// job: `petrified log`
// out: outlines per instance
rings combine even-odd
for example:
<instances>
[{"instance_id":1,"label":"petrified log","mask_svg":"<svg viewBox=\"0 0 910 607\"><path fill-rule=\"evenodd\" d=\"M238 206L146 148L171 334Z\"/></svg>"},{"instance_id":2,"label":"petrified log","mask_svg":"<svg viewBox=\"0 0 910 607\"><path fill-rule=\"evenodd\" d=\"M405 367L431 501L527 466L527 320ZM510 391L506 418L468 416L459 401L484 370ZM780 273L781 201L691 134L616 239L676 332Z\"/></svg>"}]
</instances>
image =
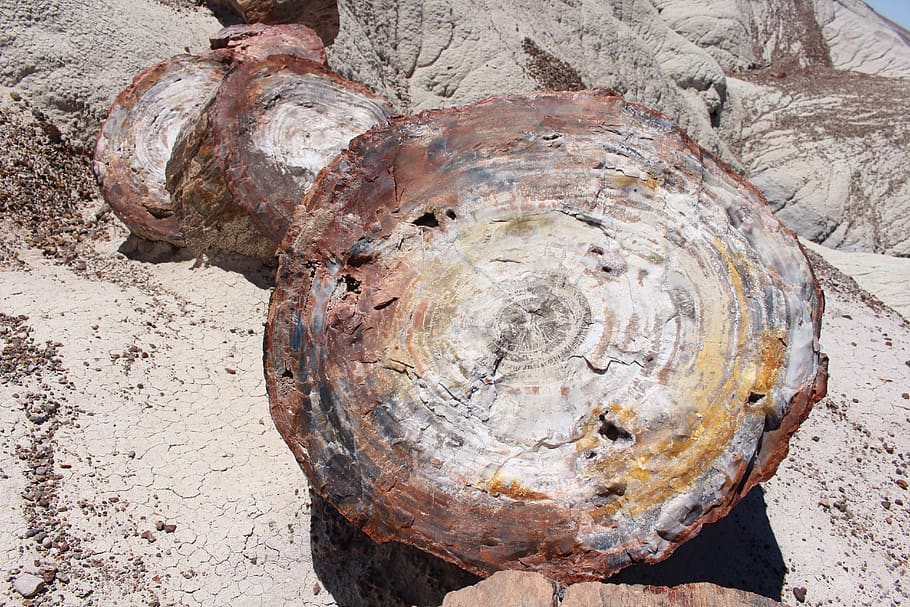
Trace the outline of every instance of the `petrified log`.
<instances>
[{"instance_id":1,"label":"petrified log","mask_svg":"<svg viewBox=\"0 0 910 607\"><path fill-rule=\"evenodd\" d=\"M317 491L377 541L401 540L483 575L505 568L534 570L566 582L604 577L635 562L656 562L725 513L754 485L772 474L787 451L788 439L826 388L826 358L817 350L823 296L795 236L778 222L758 192L662 116L605 91L498 97L465 107L394 119L360 137L321 174L283 243L265 338L265 366L272 418Z\"/></svg>"},{"instance_id":2,"label":"petrified log","mask_svg":"<svg viewBox=\"0 0 910 607\"><path fill-rule=\"evenodd\" d=\"M227 213L234 217L238 206L254 218L265 239L270 242L272 254L288 228L291 218L320 170L356 136L392 114L391 104L362 86L344 79L319 64L292 56L271 56L264 60L247 62L230 73L207 111L208 126L188 134L187 152L176 155L171 180L182 224L188 235L198 233L204 246L233 250L233 240L219 240L210 227L228 223ZM216 166L207 168L200 174L176 175L187 162ZM198 143L200 137L211 137L210 141ZM227 196L232 196L234 203L226 204Z\"/></svg>"},{"instance_id":3,"label":"petrified log","mask_svg":"<svg viewBox=\"0 0 910 607\"><path fill-rule=\"evenodd\" d=\"M246 23L278 24L283 23L302 23L314 29L327 44L331 44L339 31L339 14L336 0L207 0L208 7L216 13L226 13Z\"/></svg>"},{"instance_id":4,"label":"petrified log","mask_svg":"<svg viewBox=\"0 0 910 607\"><path fill-rule=\"evenodd\" d=\"M256 24L241 24L225 27L209 39L212 50L228 49L245 60L261 60L273 55L296 55L321 64L325 62L325 53L324 44L315 31L301 24L270 25Z\"/></svg>"},{"instance_id":5,"label":"petrified log","mask_svg":"<svg viewBox=\"0 0 910 607\"><path fill-rule=\"evenodd\" d=\"M118 217L137 235L149 240L163 240L182 247L186 242L174 213L171 196L166 190L166 168L179 135L186 125L194 126L203 108L207 107L228 70L239 62L265 58L274 54L294 54L318 62L324 62L324 48L316 33L301 25L282 26L237 26L223 29L210 40L214 51L197 56L180 55L157 64L140 73L116 99L99 135L96 147L94 167L105 197Z\"/></svg>"},{"instance_id":6,"label":"petrified log","mask_svg":"<svg viewBox=\"0 0 910 607\"><path fill-rule=\"evenodd\" d=\"M165 186L165 168L175 141L184 125L195 120L200 109L217 88L230 66L230 53L214 52L198 56L180 55L157 64L141 72L116 99L98 137L94 159L94 168L105 198L117 216L137 235L149 240L160 240L182 247L184 242Z\"/></svg>"}]
</instances>

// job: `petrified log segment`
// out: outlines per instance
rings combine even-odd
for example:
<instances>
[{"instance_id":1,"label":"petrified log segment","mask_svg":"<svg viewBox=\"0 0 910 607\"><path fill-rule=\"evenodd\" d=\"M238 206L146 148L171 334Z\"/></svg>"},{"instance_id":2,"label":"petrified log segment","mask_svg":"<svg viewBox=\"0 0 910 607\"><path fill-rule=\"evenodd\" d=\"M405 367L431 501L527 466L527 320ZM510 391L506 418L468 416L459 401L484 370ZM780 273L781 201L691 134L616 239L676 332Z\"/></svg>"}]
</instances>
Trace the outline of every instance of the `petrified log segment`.
<instances>
[{"instance_id":1,"label":"petrified log segment","mask_svg":"<svg viewBox=\"0 0 910 607\"><path fill-rule=\"evenodd\" d=\"M181 55L152 66L137 76L131 85L118 96L100 133L95 152L95 169L106 199L120 219L137 235L150 240L163 240L179 246L185 245L184 236L175 216L171 197L166 188L166 168L178 139L185 126L192 130L204 108L208 107L229 68L239 62L262 59L275 54L293 54L313 61L324 62L324 48L316 33L302 25L270 26L255 25L224 28L210 40L214 51L199 56Z\"/></svg>"},{"instance_id":2,"label":"petrified log segment","mask_svg":"<svg viewBox=\"0 0 910 607\"><path fill-rule=\"evenodd\" d=\"M273 55L296 55L320 63L325 63L325 51L323 43L315 31L301 24L270 25L256 24L240 24L224 28L210 38L211 49L228 49L245 60L261 60Z\"/></svg>"},{"instance_id":3,"label":"petrified log segment","mask_svg":"<svg viewBox=\"0 0 910 607\"><path fill-rule=\"evenodd\" d=\"M339 31L339 14L336 0L207 0L208 7L217 13L227 13L246 23L278 24L283 23L301 23L313 28L327 44L331 44Z\"/></svg>"},{"instance_id":4,"label":"petrified log segment","mask_svg":"<svg viewBox=\"0 0 910 607\"><path fill-rule=\"evenodd\" d=\"M179 55L146 69L117 97L99 134L94 157L94 168L105 198L115 213L135 234L149 240L159 240L182 246L184 242L165 185L165 169L175 141L184 125L195 120L200 110L214 93L229 68L231 54L221 51L198 56Z\"/></svg>"},{"instance_id":5,"label":"petrified log segment","mask_svg":"<svg viewBox=\"0 0 910 607\"><path fill-rule=\"evenodd\" d=\"M220 167L236 203L255 219L265 237L278 244L287 230L292 216L320 170L355 137L392 114L392 107L387 101L359 85L341 78L319 64L292 56L272 56L262 61L245 63L227 77L212 104L209 113L213 157ZM213 213L201 213L210 218Z\"/></svg>"},{"instance_id":6,"label":"petrified log segment","mask_svg":"<svg viewBox=\"0 0 910 607\"><path fill-rule=\"evenodd\" d=\"M272 299L265 342L267 382L273 419L318 492L378 541L403 540L483 575L502 568L530 569L567 582L602 577L635 562L661 560L706 524L722 517L754 485L772 474L786 453L790 435L825 391L826 361L817 348L823 297L795 236L780 225L755 189L701 149L664 117L603 91L494 98L469 106L392 120L357 139L321 175L282 245L277 288Z\"/></svg>"},{"instance_id":7,"label":"petrified log segment","mask_svg":"<svg viewBox=\"0 0 910 607\"><path fill-rule=\"evenodd\" d=\"M554 607L557 603L561 607L609 607L613 606L658 607L778 607L780 603L769 598L740 590L726 588L708 583L693 583L674 587L610 584L589 582L571 585L565 588L562 600L557 599L555 587L548 579L536 573L512 571L501 571L474 585L451 592L446 595L441 607Z\"/></svg>"},{"instance_id":8,"label":"petrified log segment","mask_svg":"<svg viewBox=\"0 0 910 607\"><path fill-rule=\"evenodd\" d=\"M183 130L174 147L171 159L167 165L167 189L171 196L174 212L187 247L197 258L216 250L237 253L265 261L274 258L277 244L262 235L256 222L236 204L225 182L221 168L214 160L212 153L212 139L209 124L209 103L194 123Z\"/></svg>"}]
</instances>

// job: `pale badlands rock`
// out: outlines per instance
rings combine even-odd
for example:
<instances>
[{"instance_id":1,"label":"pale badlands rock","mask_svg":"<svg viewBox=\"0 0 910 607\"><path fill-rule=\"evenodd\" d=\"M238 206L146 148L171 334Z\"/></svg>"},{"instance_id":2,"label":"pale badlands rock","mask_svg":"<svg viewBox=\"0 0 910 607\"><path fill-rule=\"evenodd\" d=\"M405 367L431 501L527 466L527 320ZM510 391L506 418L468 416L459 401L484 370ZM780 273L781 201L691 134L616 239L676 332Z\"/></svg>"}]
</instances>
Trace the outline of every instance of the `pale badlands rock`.
<instances>
[{"instance_id":1,"label":"pale badlands rock","mask_svg":"<svg viewBox=\"0 0 910 607\"><path fill-rule=\"evenodd\" d=\"M413 111L468 103L495 94L562 88L559 71L567 69L587 86L610 87L624 94L629 100L644 103L669 115L707 147L719 150L722 146L711 127L711 114L721 107L725 93L723 71L710 55L669 28L649 2L602 2L593 0L553 3L530 0L443 2L432 0L407 0L395 3L378 3L367 0L346 0L338 3L342 26L334 45L328 49L330 67L349 78L362 83L398 102L400 109ZM534 65L546 61L558 67L545 79Z\"/></svg>"},{"instance_id":2,"label":"pale badlands rock","mask_svg":"<svg viewBox=\"0 0 910 607\"><path fill-rule=\"evenodd\" d=\"M863 252L849 252L832 249L812 243L805 243L806 247L821 256L829 263L856 281L860 287L872 294L905 318L910 321L910 259Z\"/></svg>"},{"instance_id":3,"label":"pale badlands rock","mask_svg":"<svg viewBox=\"0 0 910 607\"><path fill-rule=\"evenodd\" d=\"M815 11L829 49L833 66L838 69L883 76L910 78L910 32L876 13L862 0L814 0Z\"/></svg>"},{"instance_id":4,"label":"pale badlands rock","mask_svg":"<svg viewBox=\"0 0 910 607\"><path fill-rule=\"evenodd\" d=\"M832 248L869 251L905 256L910 255L910 163L907 158L910 135L910 79L885 78L818 67L777 77L742 74L744 79L727 78L730 106L735 109L722 118L722 128L746 169L746 176L761 189L779 217L802 236Z\"/></svg>"},{"instance_id":5,"label":"pale badlands rock","mask_svg":"<svg viewBox=\"0 0 910 607\"><path fill-rule=\"evenodd\" d=\"M207 35L221 27L216 19L206 10L191 8L177 10L160 2L125 0L38 0L32 1L0 0L0 84L12 87L55 122L66 136L77 139L88 146L93 145L100 125L115 98L139 72L148 66L182 52L199 52L208 47Z\"/></svg>"},{"instance_id":6,"label":"pale badlands rock","mask_svg":"<svg viewBox=\"0 0 910 607\"><path fill-rule=\"evenodd\" d=\"M689 0L652 0L662 19L674 31L705 50L727 71L744 70L770 66L792 68L825 65L838 69L885 76L910 77L910 38L907 31L877 14L861 0L720 0L697 1Z\"/></svg>"},{"instance_id":7,"label":"pale badlands rock","mask_svg":"<svg viewBox=\"0 0 910 607\"><path fill-rule=\"evenodd\" d=\"M820 291L794 235L780 225L754 189L698 147L665 118L604 91L493 98L470 106L391 120L363 135L321 174L285 239L266 334L266 373L273 419L318 492L376 540L408 542L481 575L506 567L539 571L560 580L598 579L635 562L661 561L705 524L721 517L756 483L770 477L786 453L789 437L824 391L826 362L817 345L822 304Z\"/></svg>"},{"instance_id":8,"label":"pale badlands rock","mask_svg":"<svg viewBox=\"0 0 910 607\"><path fill-rule=\"evenodd\" d=\"M43 578L30 573L23 573L16 576L13 584L14 590L20 594L24 598L28 599L32 598L45 589L45 582Z\"/></svg>"}]
</instances>

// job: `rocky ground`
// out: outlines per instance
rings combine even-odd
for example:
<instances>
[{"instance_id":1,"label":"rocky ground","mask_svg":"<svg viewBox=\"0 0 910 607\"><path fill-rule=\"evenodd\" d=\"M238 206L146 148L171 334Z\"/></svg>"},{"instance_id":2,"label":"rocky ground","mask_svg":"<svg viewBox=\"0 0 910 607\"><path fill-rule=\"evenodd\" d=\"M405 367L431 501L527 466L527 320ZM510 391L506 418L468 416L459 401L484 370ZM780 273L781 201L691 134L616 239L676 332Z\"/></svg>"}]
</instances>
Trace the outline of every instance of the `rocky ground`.
<instances>
[{"instance_id":1,"label":"rocky ground","mask_svg":"<svg viewBox=\"0 0 910 607\"><path fill-rule=\"evenodd\" d=\"M130 239L102 203L89 171L89 159L20 101L10 100L0 115L0 138L6 151L0 170L0 253L0 349L0 517L0 603L14 605L439 605L447 591L475 583L477 579L405 546L375 546L325 504L311 499L303 476L269 420L261 366L261 333L271 286L272 269L237 259L192 260L169 248L149 246ZM830 396L819 403L797 435L777 476L747 497L728 518L710 527L663 564L626 570L617 579L627 582L665 584L705 581L809 605L898 605L910 601L907 570L910 557L910 326L899 316L819 257L813 257L828 299L822 345L831 357Z\"/></svg>"}]
</instances>

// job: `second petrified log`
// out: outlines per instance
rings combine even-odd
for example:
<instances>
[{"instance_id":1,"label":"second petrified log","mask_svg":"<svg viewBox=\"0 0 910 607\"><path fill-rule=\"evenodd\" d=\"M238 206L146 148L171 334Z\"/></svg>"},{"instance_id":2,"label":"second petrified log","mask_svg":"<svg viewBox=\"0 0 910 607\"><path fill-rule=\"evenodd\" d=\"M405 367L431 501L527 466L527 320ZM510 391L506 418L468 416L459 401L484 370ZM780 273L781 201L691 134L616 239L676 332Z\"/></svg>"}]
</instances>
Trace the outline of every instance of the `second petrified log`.
<instances>
[{"instance_id":1,"label":"second petrified log","mask_svg":"<svg viewBox=\"0 0 910 607\"><path fill-rule=\"evenodd\" d=\"M339 31L339 13L336 0L207 0L208 7L217 13L226 13L247 23L277 24L282 23L303 23L317 32L326 44L331 44Z\"/></svg>"},{"instance_id":2,"label":"second petrified log","mask_svg":"<svg viewBox=\"0 0 910 607\"><path fill-rule=\"evenodd\" d=\"M296 210L319 171L356 136L393 113L389 103L361 86L341 78L319 64L296 57L278 55L259 61L249 61L231 72L194 129L187 129L175 147L174 157L168 167L168 188L189 247L197 252L218 249L259 256L273 255Z\"/></svg>"},{"instance_id":3,"label":"second petrified log","mask_svg":"<svg viewBox=\"0 0 910 607\"><path fill-rule=\"evenodd\" d=\"M772 474L787 451L788 439L825 391L826 361L817 348L823 297L796 237L779 223L755 189L698 146L664 117L604 91L493 98L470 106L394 119L360 137L322 173L284 241L267 326L265 368L273 420L318 492L377 541L403 540L484 576L502 568L531 569L565 582L604 577L635 562L658 562L707 524L725 515L749 489Z\"/></svg>"},{"instance_id":4,"label":"second petrified log","mask_svg":"<svg viewBox=\"0 0 910 607\"><path fill-rule=\"evenodd\" d=\"M325 62L325 48L320 38L312 29L300 24L271 25L255 24L241 24L225 27L209 39L212 50L225 48L245 60L261 60L273 55L296 55L321 64Z\"/></svg>"},{"instance_id":5,"label":"second petrified log","mask_svg":"<svg viewBox=\"0 0 910 607\"><path fill-rule=\"evenodd\" d=\"M324 48L316 34L303 25L281 26L237 26L224 29L211 39L213 51L197 55L180 55L159 63L141 72L116 99L99 134L94 157L94 168L106 199L118 217L137 235L148 240L168 242L178 246L186 244L175 214L170 194L166 190L166 167L171 158L175 143L185 127L192 128L213 97L228 70L239 62L265 58L276 53L297 55L319 62L324 60Z\"/></svg>"},{"instance_id":6,"label":"second petrified log","mask_svg":"<svg viewBox=\"0 0 910 607\"><path fill-rule=\"evenodd\" d=\"M193 121L219 85L230 65L230 55L225 53L208 53L201 56L181 55L155 65L137 75L132 84L117 97L99 135L95 151L94 168L105 198L117 216L137 235L148 240L160 240L182 247L184 240L173 211L169 195L164 188L166 165L171 155L173 144L184 125Z\"/></svg>"}]
</instances>

